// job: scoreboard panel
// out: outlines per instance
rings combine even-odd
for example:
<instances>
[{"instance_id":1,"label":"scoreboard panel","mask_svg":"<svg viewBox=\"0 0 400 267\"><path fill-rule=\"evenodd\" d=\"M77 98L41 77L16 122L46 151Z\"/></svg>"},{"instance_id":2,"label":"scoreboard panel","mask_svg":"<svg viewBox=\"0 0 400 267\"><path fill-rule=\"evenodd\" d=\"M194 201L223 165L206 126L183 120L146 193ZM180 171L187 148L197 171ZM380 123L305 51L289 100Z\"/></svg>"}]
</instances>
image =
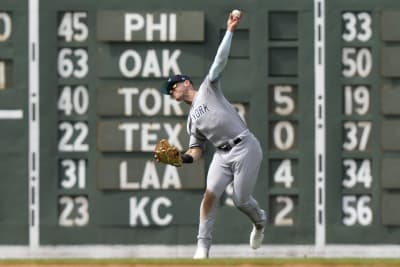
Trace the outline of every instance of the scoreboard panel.
<instances>
[{"instance_id":1,"label":"scoreboard panel","mask_svg":"<svg viewBox=\"0 0 400 267\"><path fill-rule=\"evenodd\" d=\"M198 88L208 71L225 32L228 12L237 8L244 11L244 17L234 35L229 60L222 77L222 88L242 118L260 140L264 156L254 196L269 215L262 254L284 245L284 255L305 255L315 248L322 254L338 244L349 254L346 245L376 245L372 249L399 244L400 222L397 204L400 199L400 146L398 140L400 136L400 70L400 32L397 21L400 15L400 2L392 0L372 1L324 0L238 1L135 1L75 0L63 1L37 0L31 2L0 0L0 225L1 245L25 245L29 248L92 245L152 245L185 246L196 243L200 201L206 185L206 174L215 148L208 144L203 158L196 163L177 168L156 163L153 159L154 145L163 137L183 151L187 148L186 120L190 107L160 93L159 86L171 75L183 73L191 77ZM247 243L252 224L234 208L230 184L222 197L213 235L214 243L219 245ZM33 2L38 4L38 32L31 28L34 9ZM38 94L33 91L35 76L39 82ZM39 59L38 70L28 63ZM298 250L298 254L287 250L289 245ZM39 43L31 42L36 33Z\"/></svg>"},{"instance_id":2,"label":"scoreboard panel","mask_svg":"<svg viewBox=\"0 0 400 267\"><path fill-rule=\"evenodd\" d=\"M326 9L330 11L326 26L331 32L326 38L327 62L326 68L327 78L326 84L327 112L327 174L326 178L327 243L351 244L355 242L359 244L399 243L399 215L394 204L398 200L399 190L397 167L399 154L398 107L395 103L398 99L398 64L396 60L398 56L399 32L393 24L400 7L396 1L385 1L378 3L374 1L359 3L344 1L327 1Z\"/></svg>"},{"instance_id":3,"label":"scoreboard panel","mask_svg":"<svg viewBox=\"0 0 400 267\"><path fill-rule=\"evenodd\" d=\"M26 244L28 240L29 221L28 200L28 128L27 112L28 98L27 92L28 86L28 58L27 39L27 3L17 3L13 1L1 1L0 8L0 126L1 130L0 147L0 222L0 244Z\"/></svg>"},{"instance_id":4,"label":"scoreboard panel","mask_svg":"<svg viewBox=\"0 0 400 267\"><path fill-rule=\"evenodd\" d=\"M197 163L180 169L156 164L152 159L155 142L164 137L183 151L187 147L186 118L189 108L160 93L159 86L170 75L181 73L189 75L198 86L207 72L226 28L226 19L231 7L227 6L210 11L209 7L218 6L211 1L200 5L181 1L177 10L157 1L142 3L120 3L71 1L57 5L50 1L41 1L42 23L46 35L40 35L41 51L41 100L49 104L42 108L41 148L42 162L41 191L48 194L41 194L40 239L42 244L116 243L127 244L157 243L190 244L195 242L200 201L205 187L206 171L214 148L208 147L204 159ZM306 115L313 107L300 103L313 97L312 88L313 65L309 60L312 55L312 2L302 1L288 9L290 1L282 3L261 4L256 8L248 3L242 8L250 14L255 11L261 20L244 19L235 35L229 62L222 82L227 94L243 118L261 139L265 156L256 193L261 205L271 211L270 220L271 227L267 231L267 243L285 243L290 241L293 233L300 237L295 243L313 243L313 226L308 219L313 213L306 203L313 202L312 183L313 158L302 156L312 153L313 118ZM234 214L228 188L220 209L223 227L215 227L215 243L237 243L247 239L250 223ZM244 233L235 237L226 234L226 230ZM238 220L238 224L226 226L226 221Z\"/></svg>"}]
</instances>

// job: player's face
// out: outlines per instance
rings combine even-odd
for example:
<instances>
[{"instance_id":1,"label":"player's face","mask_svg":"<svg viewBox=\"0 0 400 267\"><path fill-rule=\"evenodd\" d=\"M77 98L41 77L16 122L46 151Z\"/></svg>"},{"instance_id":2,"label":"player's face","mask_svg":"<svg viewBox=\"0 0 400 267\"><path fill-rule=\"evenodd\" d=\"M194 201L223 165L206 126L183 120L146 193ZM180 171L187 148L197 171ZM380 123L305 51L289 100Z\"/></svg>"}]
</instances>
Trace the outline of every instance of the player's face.
<instances>
[{"instance_id":1,"label":"player's face","mask_svg":"<svg viewBox=\"0 0 400 267\"><path fill-rule=\"evenodd\" d=\"M170 93L171 97L178 101L183 101L184 91L184 83L182 82L178 83L175 83L172 87Z\"/></svg>"}]
</instances>

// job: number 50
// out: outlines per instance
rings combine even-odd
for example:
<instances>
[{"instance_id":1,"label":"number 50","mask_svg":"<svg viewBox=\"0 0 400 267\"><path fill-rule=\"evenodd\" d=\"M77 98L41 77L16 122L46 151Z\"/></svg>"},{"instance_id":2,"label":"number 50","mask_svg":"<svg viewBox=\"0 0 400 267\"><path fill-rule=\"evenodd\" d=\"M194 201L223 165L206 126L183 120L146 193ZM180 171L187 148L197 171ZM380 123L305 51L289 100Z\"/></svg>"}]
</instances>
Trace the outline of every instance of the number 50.
<instances>
[{"instance_id":1,"label":"number 50","mask_svg":"<svg viewBox=\"0 0 400 267\"><path fill-rule=\"evenodd\" d=\"M372 67L372 56L371 52L368 48L364 48L358 49L351 47L347 47L342 49L342 60L343 68L342 72L343 76L349 78L354 77L357 75L363 78L367 77L371 73Z\"/></svg>"}]
</instances>

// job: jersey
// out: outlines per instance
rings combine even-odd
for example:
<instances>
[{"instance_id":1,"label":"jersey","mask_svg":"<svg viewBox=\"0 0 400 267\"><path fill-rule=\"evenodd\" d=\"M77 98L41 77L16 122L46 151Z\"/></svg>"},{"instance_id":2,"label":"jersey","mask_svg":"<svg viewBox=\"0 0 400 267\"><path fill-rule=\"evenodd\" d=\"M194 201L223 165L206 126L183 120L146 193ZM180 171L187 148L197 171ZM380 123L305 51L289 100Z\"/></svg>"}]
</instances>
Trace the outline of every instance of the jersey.
<instances>
[{"instance_id":1,"label":"jersey","mask_svg":"<svg viewBox=\"0 0 400 267\"><path fill-rule=\"evenodd\" d=\"M228 101L223 94L221 88L219 79L213 82L210 81L209 76L207 76L202 83L192 103L187 122L187 131L190 136L189 147L196 147L194 146L204 147L205 140L208 140L216 147L228 142L248 129L246 125L232 105Z\"/></svg>"},{"instance_id":2,"label":"jersey","mask_svg":"<svg viewBox=\"0 0 400 267\"><path fill-rule=\"evenodd\" d=\"M223 70L227 63L233 34L232 32L227 31L219 47L215 58L208 74L200 86L198 91L192 102L187 123L187 130L190 137L189 144L189 148L198 146L203 147L206 140L208 140L216 147L229 142L243 132L247 130L247 126L241 118L238 113L225 97L222 91L220 83L220 77Z\"/></svg>"}]
</instances>

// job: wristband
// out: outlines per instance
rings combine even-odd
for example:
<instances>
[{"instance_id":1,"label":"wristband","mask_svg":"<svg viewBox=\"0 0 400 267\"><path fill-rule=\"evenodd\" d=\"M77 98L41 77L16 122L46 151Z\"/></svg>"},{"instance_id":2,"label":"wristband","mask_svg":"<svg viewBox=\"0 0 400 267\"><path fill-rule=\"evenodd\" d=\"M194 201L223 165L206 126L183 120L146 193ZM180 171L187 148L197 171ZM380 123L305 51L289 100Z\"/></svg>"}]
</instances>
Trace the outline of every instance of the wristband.
<instances>
[{"instance_id":1,"label":"wristband","mask_svg":"<svg viewBox=\"0 0 400 267\"><path fill-rule=\"evenodd\" d=\"M194 160L192 156L188 154L182 154L181 156L183 164L184 163L193 163Z\"/></svg>"}]
</instances>

